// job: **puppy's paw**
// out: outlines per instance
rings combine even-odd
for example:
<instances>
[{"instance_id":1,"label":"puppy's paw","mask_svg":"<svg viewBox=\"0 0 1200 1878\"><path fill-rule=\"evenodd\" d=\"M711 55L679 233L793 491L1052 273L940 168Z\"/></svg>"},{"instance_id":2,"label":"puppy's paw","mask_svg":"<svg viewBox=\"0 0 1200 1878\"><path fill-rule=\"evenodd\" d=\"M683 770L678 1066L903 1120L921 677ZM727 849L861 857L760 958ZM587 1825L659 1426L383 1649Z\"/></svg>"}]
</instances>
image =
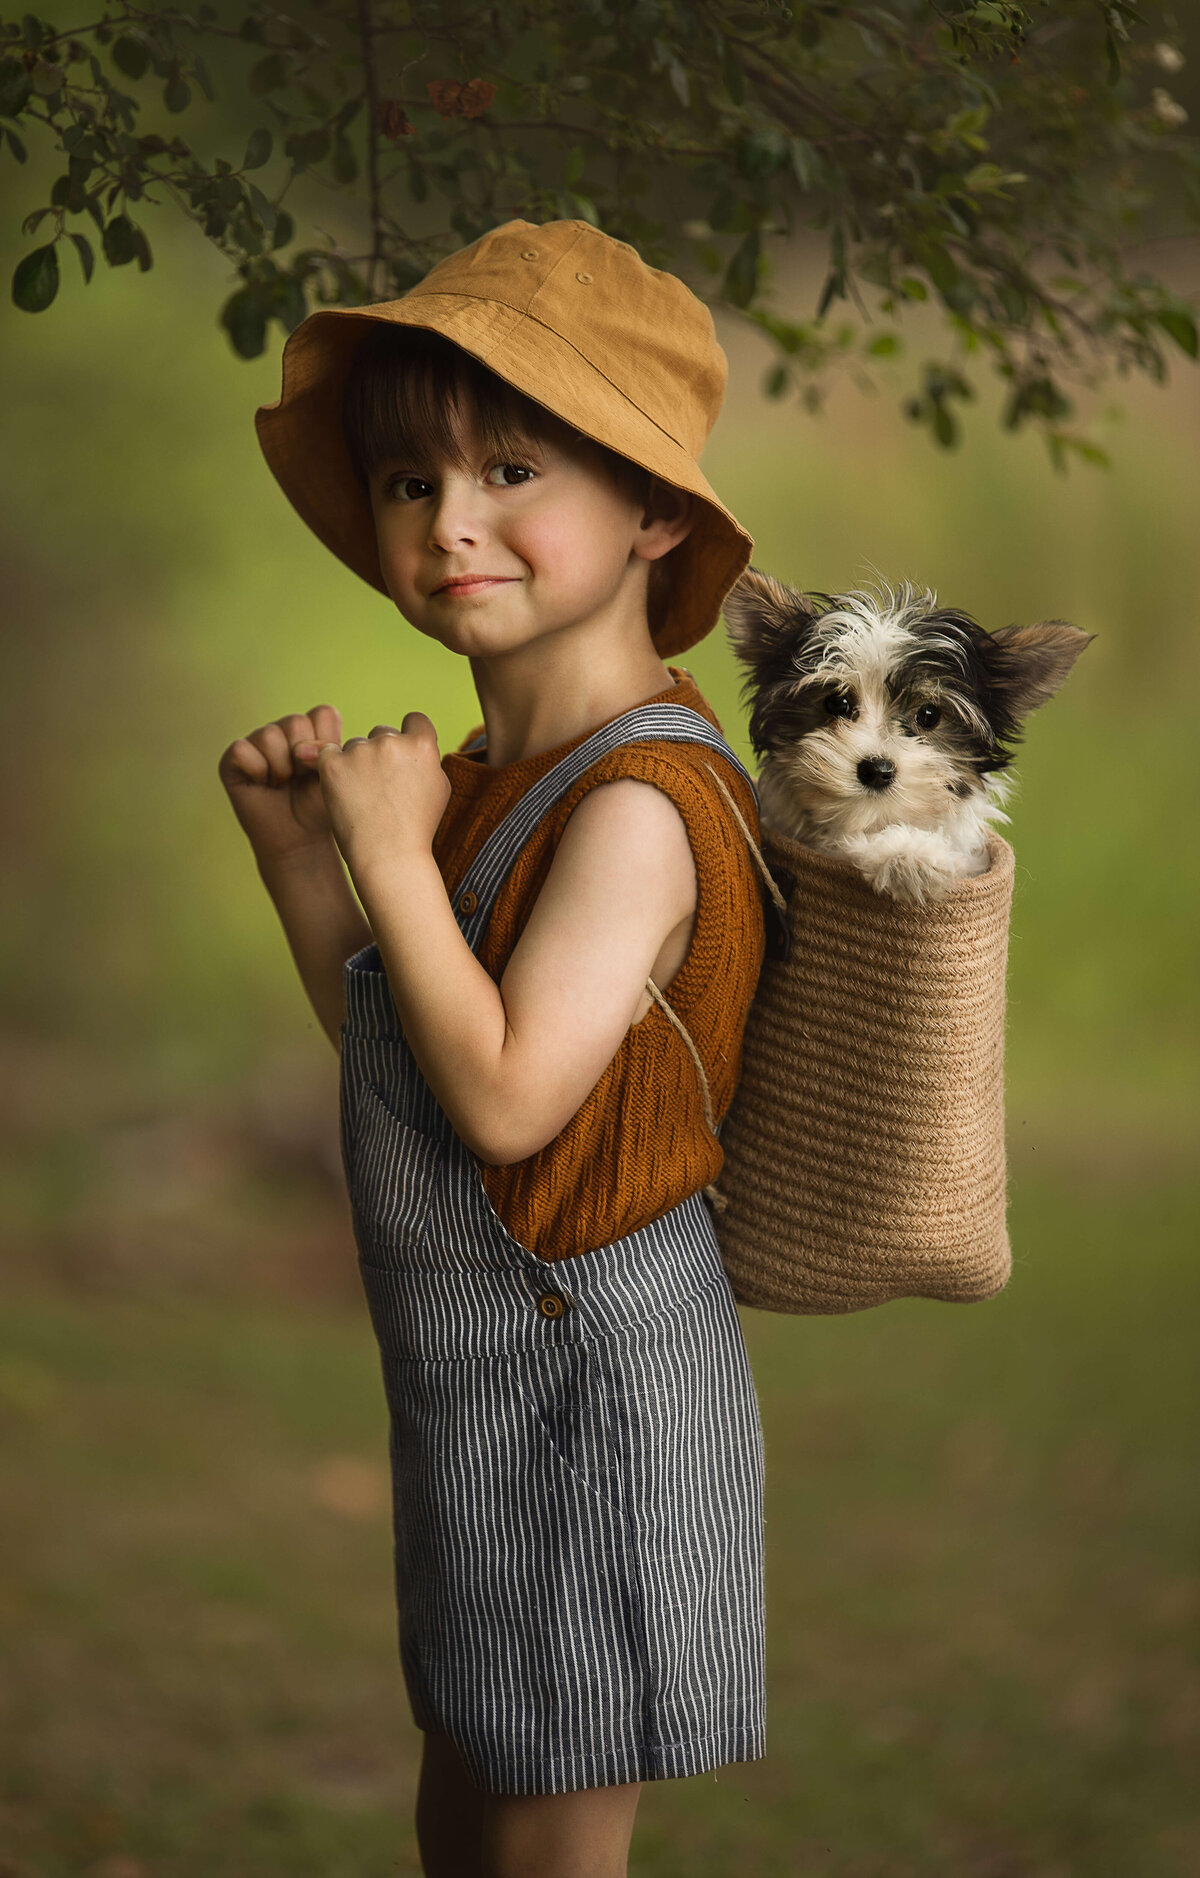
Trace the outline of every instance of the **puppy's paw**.
<instances>
[{"instance_id":1,"label":"puppy's paw","mask_svg":"<svg viewBox=\"0 0 1200 1878\"><path fill-rule=\"evenodd\" d=\"M940 900L963 878L983 870L975 857L952 844L940 832L898 824L872 834L848 837L841 848L846 858L854 864L876 892L910 904L922 905Z\"/></svg>"}]
</instances>

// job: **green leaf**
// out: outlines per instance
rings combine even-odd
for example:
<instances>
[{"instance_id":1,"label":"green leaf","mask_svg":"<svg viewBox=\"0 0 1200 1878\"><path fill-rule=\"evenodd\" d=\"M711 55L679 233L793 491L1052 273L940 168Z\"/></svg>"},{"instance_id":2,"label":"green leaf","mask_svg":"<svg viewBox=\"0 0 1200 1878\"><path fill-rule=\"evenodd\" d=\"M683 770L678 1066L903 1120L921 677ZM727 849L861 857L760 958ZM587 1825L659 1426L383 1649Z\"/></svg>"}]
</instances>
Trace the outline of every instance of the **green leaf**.
<instances>
[{"instance_id":1,"label":"green leaf","mask_svg":"<svg viewBox=\"0 0 1200 1878\"><path fill-rule=\"evenodd\" d=\"M957 288L961 279L959 269L944 246L934 240L913 244L913 256L928 274L933 284L943 298Z\"/></svg>"},{"instance_id":2,"label":"green leaf","mask_svg":"<svg viewBox=\"0 0 1200 1878\"><path fill-rule=\"evenodd\" d=\"M27 151L23 142L13 130L7 129L5 133L9 147L15 159L20 163L24 164L27 160Z\"/></svg>"},{"instance_id":3,"label":"green leaf","mask_svg":"<svg viewBox=\"0 0 1200 1878\"><path fill-rule=\"evenodd\" d=\"M102 238L102 249L109 266L120 266L132 262L138 255L137 231L129 217L123 214L115 217L104 227Z\"/></svg>"},{"instance_id":4,"label":"green leaf","mask_svg":"<svg viewBox=\"0 0 1200 1878\"><path fill-rule=\"evenodd\" d=\"M29 47L35 49L43 43L43 38L49 36L48 31L43 27L43 23L33 15L28 13L22 17L21 28L22 41Z\"/></svg>"},{"instance_id":5,"label":"green leaf","mask_svg":"<svg viewBox=\"0 0 1200 1878\"><path fill-rule=\"evenodd\" d=\"M282 275L277 279L273 313L288 332L292 331L307 315L308 309L302 285L293 275Z\"/></svg>"},{"instance_id":6,"label":"green leaf","mask_svg":"<svg viewBox=\"0 0 1200 1878\"><path fill-rule=\"evenodd\" d=\"M1181 307L1158 310L1153 317L1162 330L1192 359L1197 359L1200 339L1195 318Z\"/></svg>"},{"instance_id":7,"label":"green leaf","mask_svg":"<svg viewBox=\"0 0 1200 1878\"><path fill-rule=\"evenodd\" d=\"M259 127L250 133L242 166L243 170L255 170L264 166L270 159L273 147L273 140L270 131Z\"/></svg>"},{"instance_id":8,"label":"green leaf","mask_svg":"<svg viewBox=\"0 0 1200 1878\"><path fill-rule=\"evenodd\" d=\"M113 43L111 55L115 64L124 75L135 80L140 79L146 71L150 61L149 51L142 40L127 34L121 36Z\"/></svg>"},{"instance_id":9,"label":"green leaf","mask_svg":"<svg viewBox=\"0 0 1200 1878\"><path fill-rule=\"evenodd\" d=\"M46 309L54 300L59 287L59 273L57 253L53 243L29 253L17 266L12 281L12 299L18 308L31 312L39 312Z\"/></svg>"},{"instance_id":10,"label":"green leaf","mask_svg":"<svg viewBox=\"0 0 1200 1878\"><path fill-rule=\"evenodd\" d=\"M75 246L79 256L83 272L85 283L90 283L94 270L94 254L90 243L84 235L72 231L69 237Z\"/></svg>"},{"instance_id":11,"label":"green leaf","mask_svg":"<svg viewBox=\"0 0 1200 1878\"><path fill-rule=\"evenodd\" d=\"M263 95L286 84L288 76L288 70L282 55L278 53L273 53L258 61L248 73L248 87L252 94Z\"/></svg>"},{"instance_id":12,"label":"green leaf","mask_svg":"<svg viewBox=\"0 0 1200 1878\"><path fill-rule=\"evenodd\" d=\"M163 100L166 109L173 114L179 114L187 109L191 101L192 94L190 88L180 75L175 74L164 87Z\"/></svg>"},{"instance_id":13,"label":"green leaf","mask_svg":"<svg viewBox=\"0 0 1200 1878\"><path fill-rule=\"evenodd\" d=\"M726 295L735 306L744 307L749 305L757 291L760 253L760 236L757 230L746 235L732 256L725 274L724 287Z\"/></svg>"},{"instance_id":14,"label":"green leaf","mask_svg":"<svg viewBox=\"0 0 1200 1878\"><path fill-rule=\"evenodd\" d=\"M276 225L277 217L275 207L255 184L249 183L247 187L254 216L267 235L273 233Z\"/></svg>"},{"instance_id":15,"label":"green leaf","mask_svg":"<svg viewBox=\"0 0 1200 1878\"><path fill-rule=\"evenodd\" d=\"M930 419L933 431L937 441L943 448L951 448L957 443L959 435L959 426L943 401L934 399L931 404Z\"/></svg>"},{"instance_id":16,"label":"green leaf","mask_svg":"<svg viewBox=\"0 0 1200 1878\"><path fill-rule=\"evenodd\" d=\"M811 145L801 138L794 137L790 139L790 153L792 170L803 189L810 188L817 174L819 166L817 156Z\"/></svg>"},{"instance_id":17,"label":"green leaf","mask_svg":"<svg viewBox=\"0 0 1200 1878\"><path fill-rule=\"evenodd\" d=\"M667 61L667 68L670 84L680 104L686 110L690 104L690 86L687 72L682 63L676 55L669 55Z\"/></svg>"},{"instance_id":18,"label":"green leaf","mask_svg":"<svg viewBox=\"0 0 1200 1878\"><path fill-rule=\"evenodd\" d=\"M753 181L772 175L788 162L790 153L788 140L781 131L772 128L754 131L739 139L736 149L737 164L742 175Z\"/></svg>"},{"instance_id":19,"label":"green leaf","mask_svg":"<svg viewBox=\"0 0 1200 1878\"><path fill-rule=\"evenodd\" d=\"M66 73L60 66L43 61L34 66L30 75L32 89L38 96L51 97L58 93L66 85Z\"/></svg>"},{"instance_id":20,"label":"green leaf","mask_svg":"<svg viewBox=\"0 0 1200 1878\"><path fill-rule=\"evenodd\" d=\"M870 356L880 358L895 356L901 350L901 343L897 335L893 333L880 333L868 345L866 349Z\"/></svg>"},{"instance_id":21,"label":"green leaf","mask_svg":"<svg viewBox=\"0 0 1200 1878\"><path fill-rule=\"evenodd\" d=\"M281 249L290 243L294 237L294 224L293 219L287 211L280 209L276 216L274 232L271 245L273 251Z\"/></svg>"},{"instance_id":22,"label":"green leaf","mask_svg":"<svg viewBox=\"0 0 1200 1878\"><path fill-rule=\"evenodd\" d=\"M240 357L250 359L261 355L266 345L266 314L258 295L244 287L234 294L221 311L220 320L229 336L234 349Z\"/></svg>"},{"instance_id":23,"label":"green leaf","mask_svg":"<svg viewBox=\"0 0 1200 1878\"><path fill-rule=\"evenodd\" d=\"M296 168L302 170L323 161L328 154L330 141L328 132L320 127L304 133L288 137L285 144L286 153Z\"/></svg>"},{"instance_id":24,"label":"green leaf","mask_svg":"<svg viewBox=\"0 0 1200 1878\"><path fill-rule=\"evenodd\" d=\"M773 399L777 399L783 396L790 383L790 373L785 365L778 363L767 373L764 383L764 391L766 396Z\"/></svg>"},{"instance_id":25,"label":"green leaf","mask_svg":"<svg viewBox=\"0 0 1200 1878\"><path fill-rule=\"evenodd\" d=\"M28 73L19 61L7 58L0 60L0 116L17 118L28 99L31 89Z\"/></svg>"}]
</instances>

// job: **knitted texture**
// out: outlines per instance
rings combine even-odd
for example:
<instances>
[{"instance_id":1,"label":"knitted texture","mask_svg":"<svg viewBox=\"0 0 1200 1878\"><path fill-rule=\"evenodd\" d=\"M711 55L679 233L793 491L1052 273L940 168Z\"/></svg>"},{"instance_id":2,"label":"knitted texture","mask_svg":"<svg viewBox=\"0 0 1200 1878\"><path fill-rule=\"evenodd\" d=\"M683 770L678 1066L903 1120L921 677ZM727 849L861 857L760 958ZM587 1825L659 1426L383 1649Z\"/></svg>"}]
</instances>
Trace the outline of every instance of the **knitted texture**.
<instances>
[{"instance_id":1,"label":"knitted texture","mask_svg":"<svg viewBox=\"0 0 1200 1878\"><path fill-rule=\"evenodd\" d=\"M524 1161L501 1167L479 1164L489 1202L512 1237L545 1260L562 1260L622 1238L713 1181L722 1167L722 1146L706 1126L702 1093L686 1042L655 1004L627 1033L613 1059L570 1123L544 1148ZM685 823L696 867L698 898L693 940L683 964L665 992L700 1053L716 1119L727 1111L739 1076L741 1034L763 958L763 918L758 878L745 841L729 813L708 766L720 764L743 815L757 836L756 804L745 779L701 745L659 742L622 746L592 766L546 817L525 846L497 899L477 956L499 982L548 873L569 816L590 789L627 776L658 786L676 805ZM484 841L518 799L583 737L531 758L495 769L458 751L442 759L453 793L434 841L434 854L451 896ZM721 727L687 671L669 666L677 682L652 701L685 705Z\"/></svg>"},{"instance_id":2,"label":"knitted texture","mask_svg":"<svg viewBox=\"0 0 1200 1878\"><path fill-rule=\"evenodd\" d=\"M907 1295L963 1302L988 1297L1004 1285L1012 1269L1006 1226L1003 1072L1005 968L1014 865L1010 845L991 834L989 872L962 882L941 902L919 909L876 894L852 867L765 830L762 848L770 867L786 869L797 881L790 899L791 953L786 961L768 959L745 1027L742 1078L721 1133L725 1157L715 1223L727 1272L740 1303L808 1315L845 1313Z\"/></svg>"}]
</instances>

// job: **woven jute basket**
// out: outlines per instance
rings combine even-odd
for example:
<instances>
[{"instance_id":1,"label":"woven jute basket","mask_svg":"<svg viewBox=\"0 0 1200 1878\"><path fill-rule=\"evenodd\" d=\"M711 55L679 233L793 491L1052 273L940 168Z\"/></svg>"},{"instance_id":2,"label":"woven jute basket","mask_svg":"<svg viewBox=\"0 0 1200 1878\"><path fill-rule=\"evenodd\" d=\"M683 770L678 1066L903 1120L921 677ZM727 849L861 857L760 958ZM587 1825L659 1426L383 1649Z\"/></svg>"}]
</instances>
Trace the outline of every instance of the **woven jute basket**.
<instances>
[{"instance_id":1,"label":"woven jute basket","mask_svg":"<svg viewBox=\"0 0 1200 1878\"><path fill-rule=\"evenodd\" d=\"M993 833L988 872L962 882L941 902L918 908L875 893L853 868L764 829L762 847L773 875L790 874L788 957L767 957L744 1034L742 1077L720 1134L725 1160L715 1191L715 1223L724 1263L739 1303L802 1315L847 1313L906 1296L970 1302L995 1294L1010 1277L1003 1119L1003 1055L1007 940L1014 871L1012 848Z\"/></svg>"}]
</instances>

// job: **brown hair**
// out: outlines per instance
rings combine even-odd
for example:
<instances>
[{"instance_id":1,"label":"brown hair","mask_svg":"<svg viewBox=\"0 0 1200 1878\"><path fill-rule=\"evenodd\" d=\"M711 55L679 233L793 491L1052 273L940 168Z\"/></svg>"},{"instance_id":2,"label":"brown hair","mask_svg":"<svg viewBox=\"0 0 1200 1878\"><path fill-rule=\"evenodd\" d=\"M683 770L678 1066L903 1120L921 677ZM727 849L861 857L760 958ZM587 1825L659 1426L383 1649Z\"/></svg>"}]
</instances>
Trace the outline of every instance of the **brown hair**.
<instances>
[{"instance_id":1,"label":"brown hair","mask_svg":"<svg viewBox=\"0 0 1200 1878\"><path fill-rule=\"evenodd\" d=\"M461 348L437 334L423 329L379 326L355 350L343 397L343 428L356 476L365 489L374 466L389 458L407 459L414 468L441 462L464 466L459 424L465 407L474 411L485 449L492 454L518 457L535 441L586 443L614 480L636 500L648 500L651 473L588 437L518 391Z\"/></svg>"}]
</instances>

